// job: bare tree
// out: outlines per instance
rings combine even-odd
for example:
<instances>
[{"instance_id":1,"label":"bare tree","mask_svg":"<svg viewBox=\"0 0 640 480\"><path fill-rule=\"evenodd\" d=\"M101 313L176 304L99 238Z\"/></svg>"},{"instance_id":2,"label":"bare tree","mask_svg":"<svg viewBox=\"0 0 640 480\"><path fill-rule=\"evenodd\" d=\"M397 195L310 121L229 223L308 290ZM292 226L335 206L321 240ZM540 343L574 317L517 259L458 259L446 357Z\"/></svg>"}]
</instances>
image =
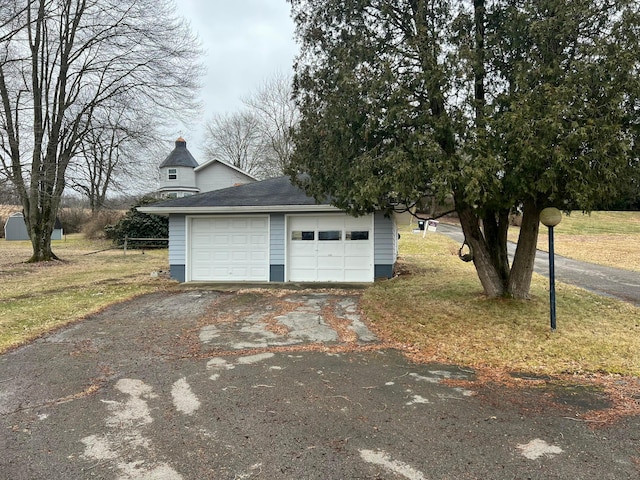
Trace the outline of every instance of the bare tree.
<instances>
[{"instance_id":1,"label":"bare tree","mask_svg":"<svg viewBox=\"0 0 640 480\"><path fill-rule=\"evenodd\" d=\"M71 188L86 197L93 214L105 207L107 194L116 192L129 194L133 191L148 191L148 185L156 178L157 170L156 155L150 152L153 148L155 137L152 119L141 117L139 113L126 108L107 112L106 118L94 117L91 127L83 140L79 154L74 158L69 167L70 174L68 183Z\"/></svg>"},{"instance_id":2,"label":"bare tree","mask_svg":"<svg viewBox=\"0 0 640 480\"><path fill-rule=\"evenodd\" d=\"M244 100L245 105L258 117L261 140L265 147L266 158L262 166L265 176L277 176L282 174L289 163L294 149L292 138L292 130L298 121L300 115L293 99L293 81L292 77L281 72L276 74L265 82L254 95Z\"/></svg>"},{"instance_id":3,"label":"bare tree","mask_svg":"<svg viewBox=\"0 0 640 480\"><path fill-rule=\"evenodd\" d=\"M246 110L224 115L214 115L207 125L206 130L206 140L205 151L207 158L220 160L237 167L246 172L258 177L262 177L262 168L261 163L265 155L266 149L262 139L259 119L253 112Z\"/></svg>"},{"instance_id":4,"label":"bare tree","mask_svg":"<svg viewBox=\"0 0 640 480\"><path fill-rule=\"evenodd\" d=\"M32 261L54 260L50 238L61 197L67 183L67 169L74 157L81 152L83 142L91 133L95 118L125 107L163 118L169 111L177 117L193 107L193 95L198 85L200 70L196 63L198 52L197 43L186 24L175 16L173 1L166 0L5 0L0 17L0 158L3 168L19 193L33 249Z\"/></svg>"},{"instance_id":5,"label":"bare tree","mask_svg":"<svg viewBox=\"0 0 640 480\"><path fill-rule=\"evenodd\" d=\"M19 202L19 198L15 189L13 185L8 178L4 177L0 173L0 205L6 204L10 205L14 205ZM0 229L2 226L0 223Z\"/></svg>"},{"instance_id":6,"label":"bare tree","mask_svg":"<svg viewBox=\"0 0 640 480\"><path fill-rule=\"evenodd\" d=\"M291 132L298 120L298 111L292 98L292 78L283 74L277 74L262 85L255 93L243 100L246 108L234 113L223 115L216 115L207 123L205 152L208 158L215 158L234 165L260 178L267 178L282 175L285 168L289 163L293 150L293 146Z\"/></svg>"}]
</instances>

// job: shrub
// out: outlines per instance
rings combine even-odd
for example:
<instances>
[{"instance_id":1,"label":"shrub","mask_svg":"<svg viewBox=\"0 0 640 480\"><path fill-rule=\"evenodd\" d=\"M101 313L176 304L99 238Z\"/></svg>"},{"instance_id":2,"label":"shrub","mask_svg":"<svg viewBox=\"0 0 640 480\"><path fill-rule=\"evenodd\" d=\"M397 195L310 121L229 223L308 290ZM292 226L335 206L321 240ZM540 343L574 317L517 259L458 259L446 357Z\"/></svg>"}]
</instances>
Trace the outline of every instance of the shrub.
<instances>
[{"instance_id":1,"label":"shrub","mask_svg":"<svg viewBox=\"0 0 640 480\"><path fill-rule=\"evenodd\" d=\"M83 225L89 221L91 216L89 211L87 209L76 207L71 208L61 208L58 212L58 217L62 225L64 233L67 234L78 233L82 231Z\"/></svg>"},{"instance_id":2,"label":"shrub","mask_svg":"<svg viewBox=\"0 0 640 480\"><path fill-rule=\"evenodd\" d=\"M118 245L123 245L126 237L133 238L153 238L164 239L168 238L168 218L156 215L150 215L137 211L137 206L147 205L156 202L156 199L148 197L143 197L135 206L128 210L126 214L115 224L106 226L104 230L106 238L111 240ZM147 241L144 246L147 247L153 246L162 247L166 247L166 241L161 241L155 242Z\"/></svg>"},{"instance_id":3,"label":"shrub","mask_svg":"<svg viewBox=\"0 0 640 480\"><path fill-rule=\"evenodd\" d=\"M107 238L105 230L106 226L112 226L118 223L120 219L124 216L124 212L117 210L105 210L97 213L87 222L82 226L82 232L86 238L94 240L99 240Z\"/></svg>"}]
</instances>

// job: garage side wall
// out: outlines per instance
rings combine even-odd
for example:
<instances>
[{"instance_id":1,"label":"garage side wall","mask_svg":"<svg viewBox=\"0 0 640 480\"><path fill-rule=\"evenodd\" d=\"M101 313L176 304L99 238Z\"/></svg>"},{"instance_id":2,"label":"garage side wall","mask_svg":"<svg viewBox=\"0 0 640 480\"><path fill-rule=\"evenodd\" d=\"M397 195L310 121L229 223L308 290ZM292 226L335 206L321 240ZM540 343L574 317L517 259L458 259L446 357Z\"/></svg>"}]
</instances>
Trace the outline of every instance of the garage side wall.
<instances>
[{"instance_id":1,"label":"garage side wall","mask_svg":"<svg viewBox=\"0 0 640 480\"><path fill-rule=\"evenodd\" d=\"M270 282L285 282L285 214L271 214L270 219Z\"/></svg>"},{"instance_id":2,"label":"garage side wall","mask_svg":"<svg viewBox=\"0 0 640 480\"><path fill-rule=\"evenodd\" d=\"M180 282L185 282L186 276L185 268L186 262L186 219L185 215L169 215L169 255L170 277Z\"/></svg>"},{"instance_id":3,"label":"garage side wall","mask_svg":"<svg viewBox=\"0 0 640 480\"><path fill-rule=\"evenodd\" d=\"M386 217L380 212L376 212L374 216L374 274L375 278L391 278L393 275L393 271L397 256L397 228L393 217Z\"/></svg>"}]
</instances>

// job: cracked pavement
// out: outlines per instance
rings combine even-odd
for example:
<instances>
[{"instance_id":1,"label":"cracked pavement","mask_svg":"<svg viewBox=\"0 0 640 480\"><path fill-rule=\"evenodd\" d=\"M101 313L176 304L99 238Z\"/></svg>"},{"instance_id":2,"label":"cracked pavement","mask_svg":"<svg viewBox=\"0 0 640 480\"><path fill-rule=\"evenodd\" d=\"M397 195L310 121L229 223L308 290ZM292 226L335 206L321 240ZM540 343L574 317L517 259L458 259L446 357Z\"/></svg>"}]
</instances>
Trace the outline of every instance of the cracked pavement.
<instances>
[{"instance_id":1,"label":"cracked pavement","mask_svg":"<svg viewBox=\"0 0 640 480\"><path fill-rule=\"evenodd\" d=\"M379 341L360 316L358 293L336 290L286 292L251 290L232 292L180 289L143 296L111 308L0 357L0 479L75 479L170 480L193 479L552 479L631 479L640 476L640 423L636 417L626 418L611 426L597 426L579 420L580 402L553 401L546 392L533 387L515 392L473 384L474 372L457 366L412 363L399 351ZM588 408L606 408L606 402L594 395Z\"/></svg>"}]
</instances>

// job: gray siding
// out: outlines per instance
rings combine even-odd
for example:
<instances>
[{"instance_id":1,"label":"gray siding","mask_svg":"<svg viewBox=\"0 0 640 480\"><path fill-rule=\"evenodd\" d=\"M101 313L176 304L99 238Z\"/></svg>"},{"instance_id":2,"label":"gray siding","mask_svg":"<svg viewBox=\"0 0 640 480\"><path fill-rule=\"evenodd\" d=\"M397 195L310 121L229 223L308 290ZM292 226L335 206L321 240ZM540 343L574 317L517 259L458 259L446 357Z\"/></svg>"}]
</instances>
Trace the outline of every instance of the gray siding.
<instances>
[{"instance_id":1,"label":"gray siding","mask_svg":"<svg viewBox=\"0 0 640 480\"><path fill-rule=\"evenodd\" d=\"M26 228L26 225L24 219L23 214L19 213L17 214L12 214L6 221L4 226L5 236L5 240L10 241L19 240L17 241L29 240L30 238ZM60 228L54 228L51 236L51 240L63 240L63 230Z\"/></svg>"},{"instance_id":2,"label":"gray siding","mask_svg":"<svg viewBox=\"0 0 640 480\"><path fill-rule=\"evenodd\" d=\"M182 283L185 282L186 278L185 267L184 265L170 265L170 278Z\"/></svg>"},{"instance_id":3,"label":"gray siding","mask_svg":"<svg viewBox=\"0 0 640 480\"><path fill-rule=\"evenodd\" d=\"M7 241L18 240L29 240L29 236L26 227L23 216L20 214L18 215L13 215L8 218L5 224L5 238Z\"/></svg>"},{"instance_id":4,"label":"gray siding","mask_svg":"<svg viewBox=\"0 0 640 480\"><path fill-rule=\"evenodd\" d=\"M285 214L271 214L270 219L270 265L285 265Z\"/></svg>"},{"instance_id":5,"label":"gray siding","mask_svg":"<svg viewBox=\"0 0 640 480\"><path fill-rule=\"evenodd\" d=\"M186 265L186 219L185 215L172 215L169 216L169 265Z\"/></svg>"},{"instance_id":6,"label":"gray siding","mask_svg":"<svg viewBox=\"0 0 640 480\"><path fill-rule=\"evenodd\" d=\"M272 282L284 282L285 280L284 269L284 265L270 265L270 277L269 281Z\"/></svg>"},{"instance_id":7,"label":"gray siding","mask_svg":"<svg viewBox=\"0 0 640 480\"><path fill-rule=\"evenodd\" d=\"M397 255L396 246L396 240L397 232L393 217L387 218L380 212L376 212L374 216L374 261L375 265L395 265Z\"/></svg>"}]
</instances>

